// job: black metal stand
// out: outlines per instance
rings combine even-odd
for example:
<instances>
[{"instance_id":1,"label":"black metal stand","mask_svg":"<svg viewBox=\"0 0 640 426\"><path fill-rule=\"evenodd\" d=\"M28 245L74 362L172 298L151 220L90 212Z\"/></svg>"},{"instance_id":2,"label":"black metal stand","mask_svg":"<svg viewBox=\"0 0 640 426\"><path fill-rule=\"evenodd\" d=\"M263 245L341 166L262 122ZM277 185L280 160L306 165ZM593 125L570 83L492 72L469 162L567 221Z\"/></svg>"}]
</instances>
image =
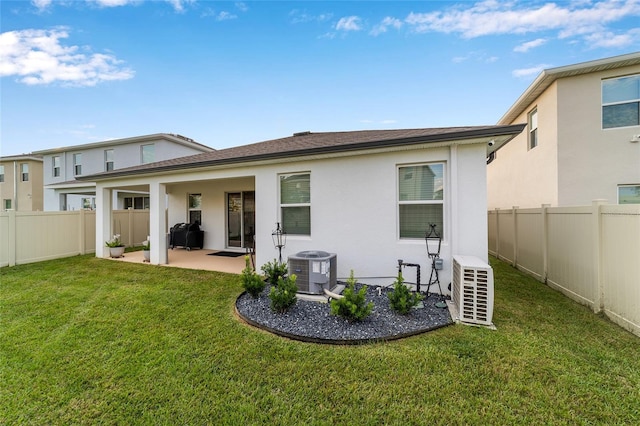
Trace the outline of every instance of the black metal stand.
<instances>
[{"instance_id":1,"label":"black metal stand","mask_svg":"<svg viewBox=\"0 0 640 426\"><path fill-rule=\"evenodd\" d=\"M418 264L408 263L404 263L402 259L398 259L398 267L400 274L403 266L411 267L415 267L417 268L416 279L416 289L417 293L420 293L420 280L421 282L420 273L420 265Z\"/></svg>"},{"instance_id":2,"label":"black metal stand","mask_svg":"<svg viewBox=\"0 0 640 426\"><path fill-rule=\"evenodd\" d=\"M437 284L439 289L440 295L443 295L442 289L440 284L438 271L440 266L438 264L441 245L441 236L436 230L436 224L429 224L430 228L429 232L426 233L425 238L428 256L431 260L431 272L427 291L427 295L429 294L431 286ZM443 308L447 307L446 302L439 301L435 305L436 307ZM437 248L433 251L428 242L432 242L434 246L437 242Z\"/></svg>"}]
</instances>

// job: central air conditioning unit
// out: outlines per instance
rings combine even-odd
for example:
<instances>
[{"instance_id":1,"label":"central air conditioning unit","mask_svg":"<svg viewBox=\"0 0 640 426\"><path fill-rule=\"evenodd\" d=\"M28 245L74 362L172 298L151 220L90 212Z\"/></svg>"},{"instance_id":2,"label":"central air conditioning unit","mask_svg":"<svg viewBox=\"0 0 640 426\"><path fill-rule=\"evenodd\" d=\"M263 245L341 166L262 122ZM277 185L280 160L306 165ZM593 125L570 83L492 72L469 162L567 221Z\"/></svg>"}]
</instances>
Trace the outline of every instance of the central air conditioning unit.
<instances>
[{"instance_id":1,"label":"central air conditioning unit","mask_svg":"<svg viewBox=\"0 0 640 426\"><path fill-rule=\"evenodd\" d=\"M491 266L476 257L455 255L453 261L452 302L457 310L461 322L480 325L493 326L492 321L494 298L494 285L493 272Z\"/></svg>"},{"instance_id":2,"label":"central air conditioning unit","mask_svg":"<svg viewBox=\"0 0 640 426\"><path fill-rule=\"evenodd\" d=\"M297 277L296 282L299 292L311 294L323 294L325 289L332 291L337 285L337 258L336 254L329 253L322 251L304 251L288 257L288 269L289 275L295 274Z\"/></svg>"}]
</instances>

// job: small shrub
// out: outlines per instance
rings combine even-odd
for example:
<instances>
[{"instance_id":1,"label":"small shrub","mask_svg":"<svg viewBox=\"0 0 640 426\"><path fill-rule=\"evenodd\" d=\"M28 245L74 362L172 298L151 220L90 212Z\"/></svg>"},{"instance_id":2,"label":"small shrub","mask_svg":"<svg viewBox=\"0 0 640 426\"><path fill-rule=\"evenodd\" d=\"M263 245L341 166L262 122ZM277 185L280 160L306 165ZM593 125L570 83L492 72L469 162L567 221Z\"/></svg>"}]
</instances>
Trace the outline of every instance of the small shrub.
<instances>
[{"instance_id":1,"label":"small shrub","mask_svg":"<svg viewBox=\"0 0 640 426\"><path fill-rule=\"evenodd\" d=\"M279 263L275 258L272 262L268 262L261 267L261 269L269 283L274 286L278 283L278 278L286 276L288 272L288 268L286 263Z\"/></svg>"},{"instance_id":2,"label":"small shrub","mask_svg":"<svg viewBox=\"0 0 640 426\"><path fill-rule=\"evenodd\" d=\"M341 316L350 321L360 321L366 318L372 311L374 306L373 302L366 303L365 297L368 286L364 286L358 291L355 290L355 285L357 281L354 278L352 269L347 284L348 285L343 292L343 298L331 300L331 314Z\"/></svg>"},{"instance_id":3,"label":"small shrub","mask_svg":"<svg viewBox=\"0 0 640 426\"><path fill-rule=\"evenodd\" d=\"M245 256L245 263L246 267L243 269L241 278L243 287L252 297L256 298L261 294L265 287L265 283L261 276L256 273L250 264L250 260L249 256Z\"/></svg>"},{"instance_id":4,"label":"small shrub","mask_svg":"<svg viewBox=\"0 0 640 426\"><path fill-rule=\"evenodd\" d=\"M297 276L293 274L290 276L285 278L281 277L278 278L277 285L272 287L269 296L271 300L271 307L274 312L282 313L286 311L295 304L297 300L296 296L297 290L296 280Z\"/></svg>"},{"instance_id":5,"label":"small shrub","mask_svg":"<svg viewBox=\"0 0 640 426\"><path fill-rule=\"evenodd\" d=\"M418 304L423 298L423 296L417 293L412 293L404 283L404 279L400 271L396 280L394 283L394 291L388 294L389 301L392 309L397 312L404 315L408 314L412 308Z\"/></svg>"}]
</instances>

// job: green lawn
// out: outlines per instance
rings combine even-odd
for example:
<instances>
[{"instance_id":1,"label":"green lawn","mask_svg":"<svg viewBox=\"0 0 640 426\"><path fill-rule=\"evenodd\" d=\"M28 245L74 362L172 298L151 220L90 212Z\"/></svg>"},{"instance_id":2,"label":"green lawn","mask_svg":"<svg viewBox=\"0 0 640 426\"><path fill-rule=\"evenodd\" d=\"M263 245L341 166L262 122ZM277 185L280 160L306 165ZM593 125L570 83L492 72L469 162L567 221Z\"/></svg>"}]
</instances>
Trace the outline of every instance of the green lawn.
<instances>
[{"instance_id":1,"label":"green lawn","mask_svg":"<svg viewBox=\"0 0 640 426\"><path fill-rule=\"evenodd\" d=\"M496 305L493 317L498 330L455 325L400 341L359 346L327 346L290 341L243 325L233 314L234 300L242 291L238 276L218 273L122 263L84 256L0 269L0 424L187 424L191 425L300 424L378 425L383 424L640 424L640 339L501 262L492 261L496 278Z\"/></svg>"}]
</instances>

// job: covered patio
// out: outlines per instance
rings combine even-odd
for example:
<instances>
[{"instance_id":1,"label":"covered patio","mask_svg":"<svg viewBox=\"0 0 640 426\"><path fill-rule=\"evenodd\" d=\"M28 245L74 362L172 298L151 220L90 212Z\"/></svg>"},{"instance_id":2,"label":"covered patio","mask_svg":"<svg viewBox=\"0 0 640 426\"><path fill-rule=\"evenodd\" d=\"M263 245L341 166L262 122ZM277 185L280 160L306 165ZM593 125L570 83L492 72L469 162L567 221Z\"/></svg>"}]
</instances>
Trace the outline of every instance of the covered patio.
<instances>
[{"instance_id":1,"label":"covered patio","mask_svg":"<svg viewBox=\"0 0 640 426\"><path fill-rule=\"evenodd\" d=\"M168 258L168 263L159 265L162 266L213 271L237 274L241 273L245 266L245 255L235 257L217 256L213 254L219 251L206 249L189 251L182 248L176 248L167 250ZM127 252L122 258L107 258L114 261L119 261L132 263L149 264L148 262L144 262L143 251L139 251Z\"/></svg>"}]
</instances>

